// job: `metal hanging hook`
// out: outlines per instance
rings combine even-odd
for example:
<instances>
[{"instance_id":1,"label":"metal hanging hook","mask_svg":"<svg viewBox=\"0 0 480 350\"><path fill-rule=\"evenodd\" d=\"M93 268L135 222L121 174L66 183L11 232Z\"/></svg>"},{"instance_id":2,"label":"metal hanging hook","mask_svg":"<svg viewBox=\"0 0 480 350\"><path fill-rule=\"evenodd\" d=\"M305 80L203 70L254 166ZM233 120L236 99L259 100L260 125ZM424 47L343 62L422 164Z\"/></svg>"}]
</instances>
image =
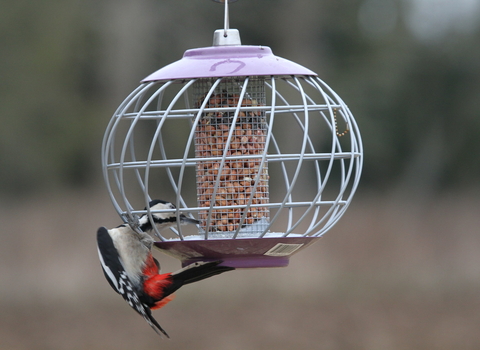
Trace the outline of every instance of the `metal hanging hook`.
<instances>
[{"instance_id":1,"label":"metal hanging hook","mask_svg":"<svg viewBox=\"0 0 480 350\"><path fill-rule=\"evenodd\" d=\"M229 15L228 4L231 3L238 1L239 0L227 0L229 1L221 0L212 0L218 3L223 3L225 4L224 17L224 37L226 37L228 36L229 24Z\"/></svg>"},{"instance_id":2,"label":"metal hanging hook","mask_svg":"<svg viewBox=\"0 0 480 350\"><path fill-rule=\"evenodd\" d=\"M213 45L216 46L222 46L241 45L240 35L237 29L230 29L229 18L229 13L228 4L238 0L211 0L220 3L225 4L224 9L224 30L220 29L215 31Z\"/></svg>"}]
</instances>

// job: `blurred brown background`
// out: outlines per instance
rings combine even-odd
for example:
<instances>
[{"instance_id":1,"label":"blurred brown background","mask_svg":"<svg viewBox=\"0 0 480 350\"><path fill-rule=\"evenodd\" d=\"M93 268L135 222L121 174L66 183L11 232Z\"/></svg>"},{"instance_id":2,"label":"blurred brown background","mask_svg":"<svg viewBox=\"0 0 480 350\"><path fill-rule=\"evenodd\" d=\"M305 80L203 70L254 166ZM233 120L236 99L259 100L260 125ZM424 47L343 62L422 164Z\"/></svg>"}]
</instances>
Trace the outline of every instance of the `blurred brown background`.
<instances>
[{"instance_id":1,"label":"blurred brown background","mask_svg":"<svg viewBox=\"0 0 480 350\"><path fill-rule=\"evenodd\" d=\"M2 242L0 246L0 350L47 349L325 349L329 350L480 349L480 182L480 0L300 0L241 0L231 5L231 27L240 30L243 44L270 46L275 54L315 70L349 105L362 131L365 149L365 163L361 185L346 215L320 242L293 257L288 268L239 270L179 290L175 301L153 314L173 338L163 341L106 284L96 255L95 232L100 225L111 227L119 223L102 181L100 166L100 144L106 125L118 105L148 74L180 58L186 49L211 45L213 31L223 27L223 7L209 0L53 1L0 0L0 124L0 215ZM179 268L179 262L157 253L165 271Z\"/></svg>"}]
</instances>

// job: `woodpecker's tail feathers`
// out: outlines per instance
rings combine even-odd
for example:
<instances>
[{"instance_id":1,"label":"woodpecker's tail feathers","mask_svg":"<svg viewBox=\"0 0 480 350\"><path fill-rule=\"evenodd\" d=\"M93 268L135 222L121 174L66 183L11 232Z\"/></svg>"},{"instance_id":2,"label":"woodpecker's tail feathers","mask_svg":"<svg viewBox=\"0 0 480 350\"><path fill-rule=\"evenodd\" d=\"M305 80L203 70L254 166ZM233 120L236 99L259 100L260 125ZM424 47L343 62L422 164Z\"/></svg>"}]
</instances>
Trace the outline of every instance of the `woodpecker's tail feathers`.
<instances>
[{"instance_id":1,"label":"woodpecker's tail feathers","mask_svg":"<svg viewBox=\"0 0 480 350\"><path fill-rule=\"evenodd\" d=\"M141 301L139 296L131 287L130 289L127 285L126 292L123 296L125 300L137 313L139 313L158 335L162 336L162 334L169 338L170 338L166 332L160 325L153 316L150 308L148 305Z\"/></svg>"},{"instance_id":2,"label":"woodpecker's tail feathers","mask_svg":"<svg viewBox=\"0 0 480 350\"><path fill-rule=\"evenodd\" d=\"M155 331L158 335L162 336L162 334L166 336L168 338L170 338L166 331L162 328L152 315L150 308L144 307L145 313L142 313L142 315L147 322Z\"/></svg>"},{"instance_id":3,"label":"woodpecker's tail feathers","mask_svg":"<svg viewBox=\"0 0 480 350\"><path fill-rule=\"evenodd\" d=\"M183 284L187 284L196 282L228 271L235 270L234 267L223 266L219 266L223 261L213 261L211 262L196 262L189 265L177 271L172 273L172 278L175 280L179 280L183 281Z\"/></svg>"}]
</instances>

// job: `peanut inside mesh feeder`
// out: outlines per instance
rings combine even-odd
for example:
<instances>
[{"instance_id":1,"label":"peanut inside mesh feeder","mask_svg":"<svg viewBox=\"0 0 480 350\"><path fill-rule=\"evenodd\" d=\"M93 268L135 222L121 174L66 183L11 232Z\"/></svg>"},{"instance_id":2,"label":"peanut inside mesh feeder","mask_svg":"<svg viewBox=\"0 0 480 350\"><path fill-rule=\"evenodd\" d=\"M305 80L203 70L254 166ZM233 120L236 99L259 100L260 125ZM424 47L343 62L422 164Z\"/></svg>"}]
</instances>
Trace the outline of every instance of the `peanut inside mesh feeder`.
<instances>
[{"instance_id":1,"label":"peanut inside mesh feeder","mask_svg":"<svg viewBox=\"0 0 480 350\"><path fill-rule=\"evenodd\" d=\"M199 79L194 85L194 97L198 108L205 104L204 111L196 127L195 138L195 156L200 159L210 158L213 160L204 160L197 162L196 180L198 205L209 209L200 212L201 229L211 232L235 232L253 234L259 234L268 226L269 212L264 204L268 204L268 162L264 156L265 152L267 126L264 110L254 108L258 106L265 106L264 79L257 78L250 81L248 92L241 97L241 87L244 82L237 79L224 79L212 94L206 96L204 91L209 91L213 82L209 79Z\"/></svg>"},{"instance_id":2,"label":"peanut inside mesh feeder","mask_svg":"<svg viewBox=\"0 0 480 350\"><path fill-rule=\"evenodd\" d=\"M182 59L160 69L143 80L118 108L106 130L102 148L102 162L105 181L115 208L124 221L135 227L142 210L152 198L168 199L177 205L176 214L194 215L201 223L196 227L178 226L171 230L156 232L158 249L181 260L184 265L192 262L222 259L225 265L237 267L276 267L288 265L289 257L317 240L337 222L349 205L359 182L363 155L360 133L352 114L340 97L313 72L302 66L274 55L269 47L241 45L238 30L226 29L214 32L214 46L187 50ZM165 198L168 186L176 198Z\"/></svg>"}]
</instances>

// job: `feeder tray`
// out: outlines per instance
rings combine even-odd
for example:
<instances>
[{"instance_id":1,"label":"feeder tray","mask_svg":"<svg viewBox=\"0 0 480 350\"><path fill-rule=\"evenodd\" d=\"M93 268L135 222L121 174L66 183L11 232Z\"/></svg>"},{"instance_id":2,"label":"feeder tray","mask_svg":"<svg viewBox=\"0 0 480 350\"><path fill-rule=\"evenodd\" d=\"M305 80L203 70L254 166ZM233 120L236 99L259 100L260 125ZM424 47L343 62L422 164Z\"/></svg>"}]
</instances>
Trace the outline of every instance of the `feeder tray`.
<instances>
[{"instance_id":1,"label":"feeder tray","mask_svg":"<svg viewBox=\"0 0 480 350\"><path fill-rule=\"evenodd\" d=\"M152 198L169 200L177 206L169 212L196 217L201 223L197 226L179 226L160 232L155 227L156 248L182 261L183 266L195 261L223 260L224 265L243 268L287 266L291 255L311 245L336 223L345 212L356 190L361 173L363 153L360 134L352 114L340 97L310 70L298 64L274 55L269 47L241 45L239 31L227 28L214 32L214 46L187 50L182 59L164 67L145 78L117 109L106 130L102 147L102 164L106 185L115 208L124 221L138 230L138 216L150 213L150 209L142 210Z\"/></svg>"}]
</instances>

